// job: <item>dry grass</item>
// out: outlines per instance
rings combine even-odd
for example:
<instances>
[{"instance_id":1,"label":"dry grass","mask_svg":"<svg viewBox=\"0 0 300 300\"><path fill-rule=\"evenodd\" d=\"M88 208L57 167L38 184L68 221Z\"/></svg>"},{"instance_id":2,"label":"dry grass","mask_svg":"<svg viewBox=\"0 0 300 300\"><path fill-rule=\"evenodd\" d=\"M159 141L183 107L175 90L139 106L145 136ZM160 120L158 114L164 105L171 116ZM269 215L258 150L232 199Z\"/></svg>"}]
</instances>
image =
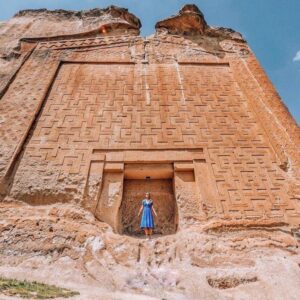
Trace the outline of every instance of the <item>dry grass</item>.
<instances>
[{"instance_id":1,"label":"dry grass","mask_svg":"<svg viewBox=\"0 0 300 300\"><path fill-rule=\"evenodd\" d=\"M68 298L80 294L76 292L54 286L36 282L21 281L14 279L8 279L0 277L0 294L3 294L7 296L18 296L23 298L38 299L52 299L58 297Z\"/></svg>"}]
</instances>

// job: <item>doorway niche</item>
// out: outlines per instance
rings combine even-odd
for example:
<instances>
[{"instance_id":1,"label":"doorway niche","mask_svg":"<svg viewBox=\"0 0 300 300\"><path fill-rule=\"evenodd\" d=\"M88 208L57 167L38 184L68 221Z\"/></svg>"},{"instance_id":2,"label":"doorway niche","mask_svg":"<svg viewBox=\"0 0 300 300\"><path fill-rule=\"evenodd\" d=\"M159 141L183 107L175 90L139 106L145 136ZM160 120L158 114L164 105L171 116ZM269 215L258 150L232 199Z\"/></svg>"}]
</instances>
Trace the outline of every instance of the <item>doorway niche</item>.
<instances>
[{"instance_id":1,"label":"doorway niche","mask_svg":"<svg viewBox=\"0 0 300 300\"><path fill-rule=\"evenodd\" d=\"M177 229L178 219L178 213L177 206L174 194L174 189L173 176L174 172L172 164L129 164L125 166L124 175L123 196L119 216L121 233L131 235L139 235L144 234L140 228L140 220L141 216L138 216L138 212L141 206L142 201L145 197L145 193L149 191L155 209L159 217L154 217L155 227L154 234L166 235L175 233Z\"/></svg>"}]
</instances>

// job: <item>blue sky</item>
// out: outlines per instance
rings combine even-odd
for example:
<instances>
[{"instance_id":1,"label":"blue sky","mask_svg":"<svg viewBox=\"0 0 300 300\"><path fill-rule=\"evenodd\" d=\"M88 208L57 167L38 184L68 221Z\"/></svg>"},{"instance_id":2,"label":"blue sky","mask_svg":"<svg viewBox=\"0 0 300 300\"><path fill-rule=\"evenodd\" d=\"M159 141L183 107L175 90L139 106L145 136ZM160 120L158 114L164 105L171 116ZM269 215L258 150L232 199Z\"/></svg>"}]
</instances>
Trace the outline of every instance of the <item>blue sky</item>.
<instances>
[{"instance_id":1,"label":"blue sky","mask_svg":"<svg viewBox=\"0 0 300 300\"><path fill-rule=\"evenodd\" d=\"M176 0L116 0L112 1L104 0L0 0L0 20L8 19L21 9L32 8L67 9L78 10L99 7L103 8L113 4L127 8L141 19L143 25L142 30L142 35L148 35L154 32L154 26L157 21L176 13L184 3L195 3L202 10L209 24L232 28L242 33L265 69L285 103L296 120L300 123L300 0L196 0L192 1Z\"/></svg>"}]
</instances>

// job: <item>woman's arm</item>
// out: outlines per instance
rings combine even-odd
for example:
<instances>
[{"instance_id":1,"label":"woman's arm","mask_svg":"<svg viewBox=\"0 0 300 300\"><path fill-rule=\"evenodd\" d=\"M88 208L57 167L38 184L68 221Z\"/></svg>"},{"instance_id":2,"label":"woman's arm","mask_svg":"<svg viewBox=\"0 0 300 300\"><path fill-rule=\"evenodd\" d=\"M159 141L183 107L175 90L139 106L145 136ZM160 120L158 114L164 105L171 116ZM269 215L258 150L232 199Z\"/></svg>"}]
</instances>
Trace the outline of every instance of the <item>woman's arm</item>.
<instances>
[{"instance_id":1,"label":"woman's arm","mask_svg":"<svg viewBox=\"0 0 300 300\"><path fill-rule=\"evenodd\" d=\"M143 205L141 205L138 215L139 217L143 209Z\"/></svg>"},{"instance_id":2,"label":"woman's arm","mask_svg":"<svg viewBox=\"0 0 300 300\"><path fill-rule=\"evenodd\" d=\"M153 206L152 205L152 210L156 217L157 217L157 213Z\"/></svg>"}]
</instances>

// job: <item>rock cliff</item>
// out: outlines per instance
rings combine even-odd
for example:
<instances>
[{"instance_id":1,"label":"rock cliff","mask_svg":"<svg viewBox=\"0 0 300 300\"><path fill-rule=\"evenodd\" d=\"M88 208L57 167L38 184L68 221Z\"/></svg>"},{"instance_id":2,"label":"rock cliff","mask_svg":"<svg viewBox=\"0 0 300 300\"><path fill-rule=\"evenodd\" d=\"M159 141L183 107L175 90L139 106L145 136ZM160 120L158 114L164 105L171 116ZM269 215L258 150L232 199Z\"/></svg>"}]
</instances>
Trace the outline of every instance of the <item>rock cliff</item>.
<instances>
[{"instance_id":1,"label":"rock cliff","mask_svg":"<svg viewBox=\"0 0 300 300\"><path fill-rule=\"evenodd\" d=\"M33 41L38 40L44 40L74 38L115 34L121 34L128 33L138 35L141 24L140 20L126 9L115 6L111 6L105 9L95 9L84 11L49 10L45 9L29 10L23 10L19 12L11 19L0 23L0 96L3 95L3 90L13 74L23 63L31 49L30 45L24 46L22 49L21 40Z\"/></svg>"},{"instance_id":2,"label":"rock cliff","mask_svg":"<svg viewBox=\"0 0 300 300\"><path fill-rule=\"evenodd\" d=\"M243 37L233 30L208 25L203 14L196 5L185 5L178 14L156 23L156 34L144 38L139 36L140 20L125 9L114 6L86 11L45 10L22 10L9 20L0 24L0 275L49 283L79 291L81 295L73 299L295 299L300 299L299 204L299 129L283 104ZM150 191L158 213L154 238L148 242L141 234L137 214L144 191Z\"/></svg>"}]
</instances>

